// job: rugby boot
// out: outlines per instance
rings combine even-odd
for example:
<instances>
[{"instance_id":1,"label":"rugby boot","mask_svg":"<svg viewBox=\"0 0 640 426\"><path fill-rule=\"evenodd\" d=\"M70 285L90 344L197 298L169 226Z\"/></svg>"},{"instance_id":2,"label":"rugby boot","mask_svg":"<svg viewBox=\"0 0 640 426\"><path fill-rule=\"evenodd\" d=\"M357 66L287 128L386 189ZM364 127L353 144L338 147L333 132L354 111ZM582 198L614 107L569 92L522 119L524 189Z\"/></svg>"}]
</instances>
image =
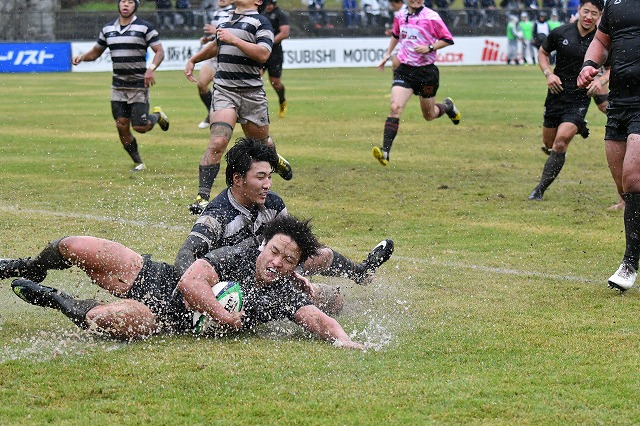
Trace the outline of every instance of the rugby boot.
<instances>
[{"instance_id":1,"label":"rugby boot","mask_svg":"<svg viewBox=\"0 0 640 426\"><path fill-rule=\"evenodd\" d=\"M163 111L160 106L157 106L153 108L153 112L159 114L158 124L163 131L167 131L169 128L170 124L167 116Z\"/></svg>"},{"instance_id":2,"label":"rugby boot","mask_svg":"<svg viewBox=\"0 0 640 426\"><path fill-rule=\"evenodd\" d=\"M380 164L384 166L388 165L389 161L389 153L378 147L373 147L372 152L373 156L380 162Z\"/></svg>"},{"instance_id":3,"label":"rugby boot","mask_svg":"<svg viewBox=\"0 0 640 426\"><path fill-rule=\"evenodd\" d=\"M446 107L446 113L449 118L450 118L454 125L458 125L460 123L461 115L459 111L455 106L451 98L445 98L443 102L443 103Z\"/></svg>"}]
</instances>

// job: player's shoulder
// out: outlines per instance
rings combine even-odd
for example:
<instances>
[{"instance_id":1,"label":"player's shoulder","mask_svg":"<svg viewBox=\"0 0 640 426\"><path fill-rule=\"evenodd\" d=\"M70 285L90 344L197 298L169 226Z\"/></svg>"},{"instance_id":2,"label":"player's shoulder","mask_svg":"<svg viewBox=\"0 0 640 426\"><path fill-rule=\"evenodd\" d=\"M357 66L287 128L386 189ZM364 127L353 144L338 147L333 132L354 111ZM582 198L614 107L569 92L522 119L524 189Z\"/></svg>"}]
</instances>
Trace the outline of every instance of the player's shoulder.
<instances>
[{"instance_id":1,"label":"player's shoulder","mask_svg":"<svg viewBox=\"0 0 640 426\"><path fill-rule=\"evenodd\" d=\"M267 197L265 203L265 207L279 211L281 211L286 207L284 201L280 196L275 193L270 191L267 195Z\"/></svg>"}]
</instances>

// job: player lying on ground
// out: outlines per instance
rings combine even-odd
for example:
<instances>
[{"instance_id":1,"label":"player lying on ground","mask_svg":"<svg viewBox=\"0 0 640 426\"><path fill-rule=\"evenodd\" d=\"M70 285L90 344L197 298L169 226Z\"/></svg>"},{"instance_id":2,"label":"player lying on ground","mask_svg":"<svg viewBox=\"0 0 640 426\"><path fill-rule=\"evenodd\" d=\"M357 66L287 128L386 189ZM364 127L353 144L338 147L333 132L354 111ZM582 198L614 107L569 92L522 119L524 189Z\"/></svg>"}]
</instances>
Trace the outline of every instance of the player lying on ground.
<instances>
[{"instance_id":1,"label":"player lying on ground","mask_svg":"<svg viewBox=\"0 0 640 426\"><path fill-rule=\"evenodd\" d=\"M77 325L113 338L126 339L142 338L160 333L194 333L195 321L203 313L219 323L229 331L250 329L261 323L287 318L320 337L339 346L361 349L365 346L351 340L337 321L320 311L300 287L307 280L294 272L297 265L316 253L320 246L307 221L300 221L290 216L282 216L269 223L264 230L264 244L258 249L221 250L196 261L181 277L174 266L151 260L150 256L143 256L116 242L88 236L65 237L51 243L35 258L4 260L0 261L0 278L23 277L12 282L13 291L22 299L32 304L60 310ZM121 300L103 304L95 300L79 300L57 290L37 283L45 280L48 270L69 268L74 265L82 269L92 281ZM212 293L212 286L221 281L234 281L239 283L243 293L243 310L239 312L228 312Z\"/></svg>"},{"instance_id":2,"label":"player lying on ground","mask_svg":"<svg viewBox=\"0 0 640 426\"><path fill-rule=\"evenodd\" d=\"M262 242L261 237L263 226L278 216L288 214L284 201L276 194L270 190L272 186L272 174L278 163L277 154L267 146L254 139L241 138L230 148L225 157L227 163L226 172L226 182L228 187L210 202L197 220L178 253L175 262L177 268L182 273L198 258L213 250L223 247L244 244L257 246ZM320 247L318 255L314 255L304 262L301 272L305 275L317 274L347 278L361 285L365 285L370 282L377 268L390 258L394 249L393 240L387 239L380 242L361 263L356 263L328 247ZM340 290L335 287L320 289L314 284L314 289L329 294L334 291L337 296ZM335 310L325 310L332 303L324 304L317 305L329 313L335 313Z\"/></svg>"}]
</instances>

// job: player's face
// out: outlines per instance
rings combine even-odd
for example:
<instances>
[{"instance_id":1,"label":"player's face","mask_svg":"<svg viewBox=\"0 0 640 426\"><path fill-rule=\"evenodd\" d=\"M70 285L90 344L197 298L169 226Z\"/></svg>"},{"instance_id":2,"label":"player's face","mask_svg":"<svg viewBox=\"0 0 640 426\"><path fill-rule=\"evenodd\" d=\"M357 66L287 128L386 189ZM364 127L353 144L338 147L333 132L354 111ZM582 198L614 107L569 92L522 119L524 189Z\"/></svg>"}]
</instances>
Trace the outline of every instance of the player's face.
<instances>
[{"instance_id":1,"label":"player's face","mask_svg":"<svg viewBox=\"0 0 640 426\"><path fill-rule=\"evenodd\" d=\"M244 206L250 208L264 204L267 196L272 184L272 170L271 165L267 162L261 161L252 163L251 167L244 177L238 173L234 175L233 189L233 194L237 201Z\"/></svg>"},{"instance_id":2,"label":"player's face","mask_svg":"<svg viewBox=\"0 0 640 426\"><path fill-rule=\"evenodd\" d=\"M221 8L223 8L227 6L232 3L231 0L218 0L218 6Z\"/></svg>"},{"instance_id":3,"label":"player's face","mask_svg":"<svg viewBox=\"0 0 640 426\"><path fill-rule=\"evenodd\" d=\"M581 25L584 30L591 31L597 24L600 18L601 14L597 7L590 3L586 3L578 9L578 17L579 25Z\"/></svg>"},{"instance_id":4,"label":"player's face","mask_svg":"<svg viewBox=\"0 0 640 426\"><path fill-rule=\"evenodd\" d=\"M258 284L267 285L272 283L283 277L287 277L292 275L300 260L301 253L297 243L292 240L289 236L282 234L275 234L265 245L256 262L256 279Z\"/></svg>"},{"instance_id":5,"label":"player's face","mask_svg":"<svg viewBox=\"0 0 640 426\"><path fill-rule=\"evenodd\" d=\"M125 18L128 18L132 16L134 12L135 8L135 1L133 0L120 0L119 3L119 7L120 15Z\"/></svg>"},{"instance_id":6,"label":"player's face","mask_svg":"<svg viewBox=\"0 0 640 426\"><path fill-rule=\"evenodd\" d=\"M408 0L407 3L408 6L411 11L415 10L423 6L424 4L424 0Z\"/></svg>"}]
</instances>

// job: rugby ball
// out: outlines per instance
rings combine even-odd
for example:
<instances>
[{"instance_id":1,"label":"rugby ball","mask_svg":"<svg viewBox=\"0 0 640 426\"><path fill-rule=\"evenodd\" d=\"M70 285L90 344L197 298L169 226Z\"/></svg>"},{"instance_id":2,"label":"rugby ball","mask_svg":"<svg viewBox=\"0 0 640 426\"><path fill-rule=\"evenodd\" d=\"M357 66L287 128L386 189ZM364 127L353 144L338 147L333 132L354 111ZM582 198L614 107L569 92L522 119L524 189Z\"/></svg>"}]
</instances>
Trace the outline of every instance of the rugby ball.
<instances>
[{"instance_id":1,"label":"rugby ball","mask_svg":"<svg viewBox=\"0 0 640 426\"><path fill-rule=\"evenodd\" d=\"M219 303L229 312L241 312L243 304L243 297L241 288L238 282L228 281L218 283L212 287L212 291ZM224 331L224 327L215 320L205 314L195 311L193 319L194 330L196 334L215 334Z\"/></svg>"}]
</instances>

